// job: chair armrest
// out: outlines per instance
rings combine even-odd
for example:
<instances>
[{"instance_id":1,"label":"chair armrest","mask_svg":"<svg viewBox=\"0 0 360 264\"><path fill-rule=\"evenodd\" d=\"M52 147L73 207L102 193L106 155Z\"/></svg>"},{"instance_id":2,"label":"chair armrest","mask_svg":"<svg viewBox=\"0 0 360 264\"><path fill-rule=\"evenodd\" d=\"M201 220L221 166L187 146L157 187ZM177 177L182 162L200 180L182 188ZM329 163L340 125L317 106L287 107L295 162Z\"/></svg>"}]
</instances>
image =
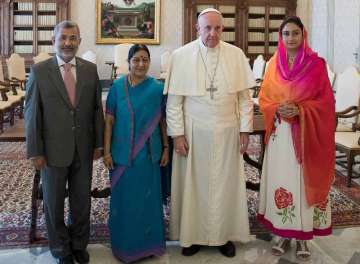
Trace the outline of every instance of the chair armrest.
<instances>
[{"instance_id":1,"label":"chair armrest","mask_svg":"<svg viewBox=\"0 0 360 264\"><path fill-rule=\"evenodd\" d=\"M337 127L339 120L339 118L350 118L358 116L360 114L360 110L358 110L355 109L359 109L357 108L359 107L353 106L348 108L345 110L351 109L350 111L346 111L338 112L336 114L336 127ZM360 128L358 124L354 123L353 125L352 123L352 131L360 130ZM351 113L347 113L349 112L353 111L351 110L356 110L356 111L355 111Z\"/></svg>"},{"instance_id":2,"label":"chair armrest","mask_svg":"<svg viewBox=\"0 0 360 264\"><path fill-rule=\"evenodd\" d=\"M24 79L24 80L16 78L17 77L12 77L11 81L19 83L19 87L23 90L25 90L26 85L26 81L28 80Z\"/></svg>"},{"instance_id":3,"label":"chair armrest","mask_svg":"<svg viewBox=\"0 0 360 264\"><path fill-rule=\"evenodd\" d=\"M10 84L17 84L19 87L21 84L22 83L14 79L6 79L4 80Z\"/></svg>"},{"instance_id":4,"label":"chair armrest","mask_svg":"<svg viewBox=\"0 0 360 264\"><path fill-rule=\"evenodd\" d=\"M15 77L11 77L13 78L10 80L16 81L21 83L26 82L26 79L22 80L23 79L19 79Z\"/></svg>"},{"instance_id":5,"label":"chair armrest","mask_svg":"<svg viewBox=\"0 0 360 264\"><path fill-rule=\"evenodd\" d=\"M347 114L347 113L358 109L358 107L356 106L351 106L341 111L337 112L336 111L336 116L343 115L343 114Z\"/></svg>"},{"instance_id":6,"label":"chair armrest","mask_svg":"<svg viewBox=\"0 0 360 264\"><path fill-rule=\"evenodd\" d=\"M2 100L3 101L8 101L8 98L6 93L10 90L7 88L0 88L0 92Z\"/></svg>"},{"instance_id":7,"label":"chair armrest","mask_svg":"<svg viewBox=\"0 0 360 264\"><path fill-rule=\"evenodd\" d=\"M357 110L351 113L345 114L346 113L342 114L337 113L336 116L338 118L349 118L354 117L360 114L360 110Z\"/></svg>"},{"instance_id":8,"label":"chair armrest","mask_svg":"<svg viewBox=\"0 0 360 264\"><path fill-rule=\"evenodd\" d=\"M11 92L12 90L13 95L17 95L18 93L17 94L17 89L15 88L20 87L21 87L21 83L17 81L11 80L6 79L7 83L8 81L8 86L11 87Z\"/></svg>"},{"instance_id":9,"label":"chair armrest","mask_svg":"<svg viewBox=\"0 0 360 264\"><path fill-rule=\"evenodd\" d=\"M5 81L6 82L0 81L0 86L6 87L10 87L10 83ZM1 89L1 88L0 87L0 89Z\"/></svg>"}]
</instances>

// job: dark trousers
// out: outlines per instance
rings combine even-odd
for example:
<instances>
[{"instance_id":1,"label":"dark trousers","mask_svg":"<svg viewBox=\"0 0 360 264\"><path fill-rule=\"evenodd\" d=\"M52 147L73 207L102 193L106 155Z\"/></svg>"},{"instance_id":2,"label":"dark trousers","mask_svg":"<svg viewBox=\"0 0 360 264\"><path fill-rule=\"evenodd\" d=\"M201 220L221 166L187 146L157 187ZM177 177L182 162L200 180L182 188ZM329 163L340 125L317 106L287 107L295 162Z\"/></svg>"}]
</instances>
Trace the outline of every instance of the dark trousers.
<instances>
[{"instance_id":1,"label":"dark trousers","mask_svg":"<svg viewBox=\"0 0 360 264\"><path fill-rule=\"evenodd\" d=\"M89 240L90 226L90 211L91 201L90 196L92 172L92 160L86 161L80 160L78 153L75 150L74 158L71 164L67 167L59 167L47 166L41 170L41 174L45 212L45 216L47 228L50 251L55 258L65 257L70 254L72 250L82 250L86 248ZM64 223L64 203L66 192L66 184L68 184L69 198L69 209L70 209L68 226Z\"/></svg>"}]
</instances>

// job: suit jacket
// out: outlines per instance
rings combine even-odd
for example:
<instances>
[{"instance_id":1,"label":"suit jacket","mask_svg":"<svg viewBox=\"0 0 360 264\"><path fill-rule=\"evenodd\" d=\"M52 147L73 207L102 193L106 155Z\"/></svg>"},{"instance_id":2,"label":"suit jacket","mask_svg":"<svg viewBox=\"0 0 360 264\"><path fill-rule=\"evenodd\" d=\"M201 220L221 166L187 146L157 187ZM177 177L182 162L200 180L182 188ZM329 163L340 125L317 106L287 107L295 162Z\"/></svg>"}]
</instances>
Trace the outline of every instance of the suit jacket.
<instances>
[{"instance_id":1,"label":"suit jacket","mask_svg":"<svg viewBox=\"0 0 360 264\"><path fill-rule=\"evenodd\" d=\"M103 147L104 119L101 98L101 90L96 65L80 58L76 57L76 104L74 108L70 102L57 61L56 56L33 66L31 72L26 88L25 121L27 149L27 153L28 157L45 156L48 166L65 167L70 165L73 159L75 148L77 149L80 159L85 160L92 159L93 152L95 148Z\"/></svg>"}]
</instances>

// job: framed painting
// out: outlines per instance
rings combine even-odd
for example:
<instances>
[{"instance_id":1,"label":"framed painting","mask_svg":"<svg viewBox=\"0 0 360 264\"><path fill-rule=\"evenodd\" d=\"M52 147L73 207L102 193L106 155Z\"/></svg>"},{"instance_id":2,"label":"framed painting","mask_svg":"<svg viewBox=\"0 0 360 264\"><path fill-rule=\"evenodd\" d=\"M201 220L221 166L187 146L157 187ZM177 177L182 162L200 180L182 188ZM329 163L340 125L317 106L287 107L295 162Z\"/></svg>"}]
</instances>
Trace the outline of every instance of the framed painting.
<instances>
[{"instance_id":1,"label":"framed painting","mask_svg":"<svg viewBox=\"0 0 360 264\"><path fill-rule=\"evenodd\" d=\"M96 43L100 44L140 43L143 44L160 44L160 0L96 0L97 9L96 26Z\"/></svg>"}]
</instances>

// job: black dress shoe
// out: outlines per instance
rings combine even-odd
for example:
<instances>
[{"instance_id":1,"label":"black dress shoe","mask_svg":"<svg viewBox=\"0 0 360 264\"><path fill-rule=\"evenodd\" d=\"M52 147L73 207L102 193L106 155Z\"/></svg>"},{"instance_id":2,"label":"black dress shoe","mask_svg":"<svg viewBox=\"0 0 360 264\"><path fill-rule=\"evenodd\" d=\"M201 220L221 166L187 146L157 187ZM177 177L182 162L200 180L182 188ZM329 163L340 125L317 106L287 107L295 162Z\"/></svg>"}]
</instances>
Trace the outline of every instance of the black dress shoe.
<instances>
[{"instance_id":1,"label":"black dress shoe","mask_svg":"<svg viewBox=\"0 0 360 264\"><path fill-rule=\"evenodd\" d=\"M63 257L58 259L57 263L60 264L74 264L74 261L72 255L67 255L69 256Z\"/></svg>"},{"instance_id":2,"label":"black dress shoe","mask_svg":"<svg viewBox=\"0 0 360 264\"><path fill-rule=\"evenodd\" d=\"M189 247L183 247L182 250L182 255L187 256L191 256L197 253L200 249L200 245L192 245Z\"/></svg>"},{"instance_id":3,"label":"black dress shoe","mask_svg":"<svg viewBox=\"0 0 360 264\"><path fill-rule=\"evenodd\" d=\"M219 250L221 253L223 255L230 258L230 257L234 257L236 254L236 250L234 244L230 241L228 241L225 245L219 246Z\"/></svg>"},{"instance_id":4,"label":"black dress shoe","mask_svg":"<svg viewBox=\"0 0 360 264\"><path fill-rule=\"evenodd\" d=\"M81 264L89 263L89 255L87 251L85 250L73 250L73 255L76 261Z\"/></svg>"}]
</instances>

